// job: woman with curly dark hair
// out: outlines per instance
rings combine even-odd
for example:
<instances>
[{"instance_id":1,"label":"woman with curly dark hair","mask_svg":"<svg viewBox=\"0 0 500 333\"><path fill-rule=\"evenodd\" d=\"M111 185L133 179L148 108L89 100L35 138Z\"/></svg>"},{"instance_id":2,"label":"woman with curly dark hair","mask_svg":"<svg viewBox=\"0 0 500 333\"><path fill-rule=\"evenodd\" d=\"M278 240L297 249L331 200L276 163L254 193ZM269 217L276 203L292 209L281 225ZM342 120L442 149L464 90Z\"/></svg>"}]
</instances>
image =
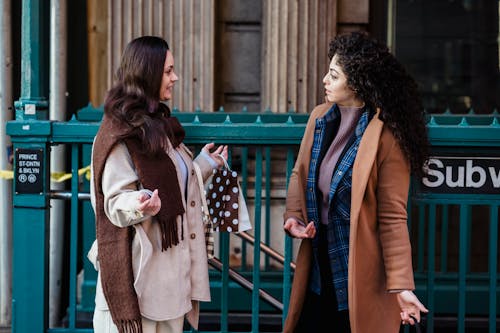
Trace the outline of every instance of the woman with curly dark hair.
<instances>
[{"instance_id":1,"label":"woman with curly dark hair","mask_svg":"<svg viewBox=\"0 0 500 333\"><path fill-rule=\"evenodd\" d=\"M360 333L372 332L389 333L399 332L400 324L413 324L420 319L420 313L428 311L411 290L415 289L411 259L411 249L407 224L407 201L411 174L420 177L427 158L428 143L423 111L416 84L386 47L362 33L357 32L338 36L329 44L330 67L323 80L327 102L317 106L310 115L288 189L284 228L290 236L302 239L295 272L289 309L284 332L320 332L322 327L332 327L332 331Z\"/></svg>"}]
</instances>

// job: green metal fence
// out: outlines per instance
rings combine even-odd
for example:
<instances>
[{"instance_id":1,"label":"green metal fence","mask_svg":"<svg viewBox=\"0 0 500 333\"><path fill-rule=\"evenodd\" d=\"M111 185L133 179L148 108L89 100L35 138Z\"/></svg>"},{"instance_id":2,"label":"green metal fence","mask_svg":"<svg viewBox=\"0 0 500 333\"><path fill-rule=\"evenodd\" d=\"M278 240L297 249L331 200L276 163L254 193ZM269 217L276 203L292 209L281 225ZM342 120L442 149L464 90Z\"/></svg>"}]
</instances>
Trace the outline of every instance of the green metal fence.
<instances>
[{"instance_id":1,"label":"green metal fence","mask_svg":"<svg viewBox=\"0 0 500 333\"><path fill-rule=\"evenodd\" d=\"M451 324L456 325L458 333L477 327L487 327L490 333L497 331L497 323L499 294L498 265L498 231L500 196L500 128L498 112L494 111L491 115L476 115L472 112L466 115L454 115L448 112L429 118L428 126L432 147L432 156L430 168L433 175L428 177L427 186L422 183L414 184L411 203L413 213L410 226L414 251L414 265L416 276L417 288L423 300L431 310L426 319L428 331L435 331L435 320L438 316L451 318Z\"/></svg>"},{"instance_id":2,"label":"green metal fence","mask_svg":"<svg viewBox=\"0 0 500 333\"><path fill-rule=\"evenodd\" d=\"M13 252L13 332L92 332L89 328L79 328L78 314L92 312L96 273L84 256L94 238L94 220L88 197L88 179L78 172L89 165L91 143L98 128L101 112L90 107L79 112L77 117L67 122L21 120L9 122L6 126L15 150ZM414 263L418 295L431 311L426 318L427 332L436 332L444 317L454 318L457 332L462 332L476 321L483 321L489 332L496 332L496 320L499 310L496 305L500 295L498 288L498 214L500 199L500 127L498 113L487 116L467 115L459 116L447 113L430 118L428 126L433 149L432 173L425 183L414 184L410 193L410 217L409 224L414 252ZM223 234L218 238L220 263L210 273L213 302L203 305L202 312L215 314L217 323L210 328L210 332L264 332L271 329L266 326L266 316L283 319L287 309L292 276L294 241L283 235L277 243L270 236L281 232L281 216L287 183L308 116L303 114L243 113L235 114L194 112L176 113L187 132L186 143L196 150L207 141L231 145L230 162L241 175L242 187L251 208L254 241ZM68 222L70 240L68 248L69 288L66 326L61 328L48 327L48 240L50 200L67 200L70 208ZM50 147L63 144L68 147L72 176L65 191L50 191L50 174L56 170L50 170ZM231 262L230 249L236 246L242 251L237 266ZM280 263L266 255L273 251L284 254L284 264ZM247 318L249 325L242 328L232 322L230 318ZM77 284L78 269L84 269L83 284ZM81 299L77 300L77 288L81 293ZM242 283L237 277L247 278ZM253 288L248 290L248 280Z\"/></svg>"}]
</instances>

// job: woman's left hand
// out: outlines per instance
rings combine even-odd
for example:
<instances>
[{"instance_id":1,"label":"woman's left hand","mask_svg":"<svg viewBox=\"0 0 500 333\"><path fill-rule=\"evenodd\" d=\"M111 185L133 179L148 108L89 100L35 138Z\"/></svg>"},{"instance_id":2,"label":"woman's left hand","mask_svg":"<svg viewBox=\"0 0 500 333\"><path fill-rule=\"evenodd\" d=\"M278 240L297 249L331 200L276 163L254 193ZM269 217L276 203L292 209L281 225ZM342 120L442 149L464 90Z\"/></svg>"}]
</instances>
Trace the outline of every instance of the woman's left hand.
<instances>
[{"instance_id":1,"label":"woman's left hand","mask_svg":"<svg viewBox=\"0 0 500 333\"><path fill-rule=\"evenodd\" d=\"M420 314L421 312L426 313L428 312L428 309L421 303L413 292L408 290L397 293L397 298L399 305L401 309L401 313L400 313L403 324L407 324L414 325L415 321L409 316L413 316L419 323L421 318Z\"/></svg>"},{"instance_id":2,"label":"woman's left hand","mask_svg":"<svg viewBox=\"0 0 500 333\"><path fill-rule=\"evenodd\" d=\"M158 189L155 189L150 197L146 192L141 192L138 197L138 201L139 203L137 209L139 211L144 215L155 216L160 211L161 207L161 200L158 194Z\"/></svg>"},{"instance_id":3,"label":"woman's left hand","mask_svg":"<svg viewBox=\"0 0 500 333\"><path fill-rule=\"evenodd\" d=\"M206 153L215 161L216 161L219 166L220 167L224 165L224 161L221 159L219 155L223 156L226 161L228 157L228 149L227 145L221 145L215 149L212 153L211 151L215 146L216 145L212 142L205 145L202 149L205 153Z\"/></svg>"}]
</instances>

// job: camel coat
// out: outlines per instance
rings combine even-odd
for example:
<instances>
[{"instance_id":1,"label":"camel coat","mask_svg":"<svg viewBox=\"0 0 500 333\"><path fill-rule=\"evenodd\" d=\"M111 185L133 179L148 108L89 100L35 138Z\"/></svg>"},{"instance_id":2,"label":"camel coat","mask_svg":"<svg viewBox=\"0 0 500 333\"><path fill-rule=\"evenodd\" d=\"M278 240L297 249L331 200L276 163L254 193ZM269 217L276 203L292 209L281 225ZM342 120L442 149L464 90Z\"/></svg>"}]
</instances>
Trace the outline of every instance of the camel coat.
<instances>
[{"instance_id":1,"label":"camel coat","mask_svg":"<svg viewBox=\"0 0 500 333\"><path fill-rule=\"evenodd\" d=\"M400 312L395 293L389 292L404 289L413 291L414 285L410 244L407 223L407 204L410 176L409 165L393 135L380 119L378 111L368 125L361 141L353 167L348 272L348 300L351 329L352 333L399 333L400 321ZM332 106L329 102L316 107L311 114L303 138L295 166L290 179L284 218L294 217L307 222L305 192L316 119L324 116ZM298 254L288 313L284 327L284 333L293 332L301 313L308 284L309 273L312 261L312 243L310 239L302 240Z\"/></svg>"}]
</instances>

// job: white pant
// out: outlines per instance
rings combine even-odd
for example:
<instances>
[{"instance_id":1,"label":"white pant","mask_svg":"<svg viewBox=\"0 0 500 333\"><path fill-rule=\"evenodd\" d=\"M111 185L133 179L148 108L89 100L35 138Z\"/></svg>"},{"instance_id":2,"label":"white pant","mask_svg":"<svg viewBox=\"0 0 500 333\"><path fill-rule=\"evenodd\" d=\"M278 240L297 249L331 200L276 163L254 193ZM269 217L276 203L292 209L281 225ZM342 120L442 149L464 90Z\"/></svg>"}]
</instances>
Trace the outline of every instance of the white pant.
<instances>
[{"instance_id":1,"label":"white pant","mask_svg":"<svg viewBox=\"0 0 500 333\"><path fill-rule=\"evenodd\" d=\"M183 333L184 316L170 320L164 321L155 321L142 317L142 323L143 333ZM118 330L115 324L113 323L111 315L109 310L95 310L93 318L94 333L118 333Z\"/></svg>"}]
</instances>

